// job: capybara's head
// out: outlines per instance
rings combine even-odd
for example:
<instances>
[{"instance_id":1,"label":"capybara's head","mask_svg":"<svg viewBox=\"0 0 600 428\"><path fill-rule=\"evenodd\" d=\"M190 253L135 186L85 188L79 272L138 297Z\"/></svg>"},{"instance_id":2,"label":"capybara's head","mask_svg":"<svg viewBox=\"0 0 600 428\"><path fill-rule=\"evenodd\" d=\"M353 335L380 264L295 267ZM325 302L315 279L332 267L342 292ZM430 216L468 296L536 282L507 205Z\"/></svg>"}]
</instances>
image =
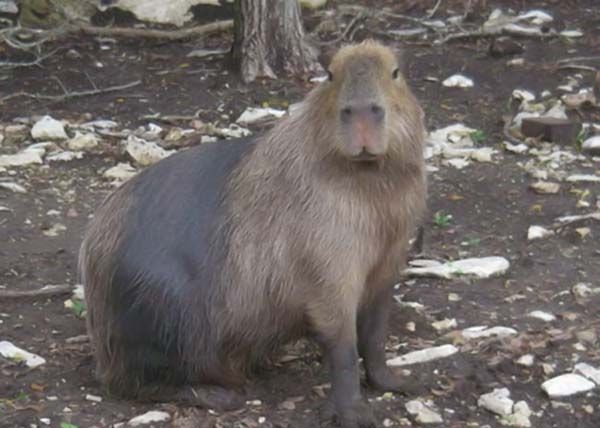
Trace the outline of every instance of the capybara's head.
<instances>
[{"instance_id":1,"label":"capybara's head","mask_svg":"<svg viewBox=\"0 0 600 428\"><path fill-rule=\"evenodd\" d=\"M398 55L391 49L377 42L369 40L362 43L343 47L333 56L329 69L329 80L323 83L318 90L320 101L324 103L319 110L329 116L327 123L334 126L334 147L327 148L349 160L359 162L373 162L389 157L400 156L407 151L401 145L414 143L413 133L421 131L421 110L409 89L400 69Z\"/></svg>"}]
</instances>

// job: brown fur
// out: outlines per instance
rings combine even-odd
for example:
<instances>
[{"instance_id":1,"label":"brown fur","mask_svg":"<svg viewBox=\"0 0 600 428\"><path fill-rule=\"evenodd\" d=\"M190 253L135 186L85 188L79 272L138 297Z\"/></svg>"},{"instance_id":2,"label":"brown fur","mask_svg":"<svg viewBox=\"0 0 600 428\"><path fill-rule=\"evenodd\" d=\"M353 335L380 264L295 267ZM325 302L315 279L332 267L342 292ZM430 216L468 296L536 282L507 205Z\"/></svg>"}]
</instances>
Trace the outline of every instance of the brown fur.
<instances>
[{"instance_id":1,"label":"brown fur","mask_svg":"<svg viewBox=\"0 0 600 428\"><path fill-rule=\"evenodd\" d=\"M358 388L355 358L357 342L365 341L357 331L357 319L378 325L377 343L362 346L370 357L383 352L384 330L374 317L380 307L387 314L387 295L403 268L408 242L425 209L426 182L423 155L423 113L401 76L393 77L398 62L392 51L373 41L343 48L333 58L330 69L333 79L312 90L298 111L280 121L269 133L258 139L227 176L218 223L214 235L220 239L213 247L222 251L212 269L210 284L198 284L209 291L189 292L182 303L169 296L169 289L145 287L145 272L139 272L140 284L120 284L139 293L138 299L155 303L162 330L176 337L181 365L189 383L237 384L244 379L249 369L275 347L305 334L313 334L332 358L334 406L344 426L356 426L357 412L348 409L357 398L343 390ZM114 308L110 308L108 290L117 261L114 256L117 247L128 244L119 238L127 228L122 221L124 214L136 208L127 185L99 209L82 246L80 265L86 288L90 330L102 378L108 383L124 382L129 386L140 379L118 380L135 376L121 363L128 351L126 344L114 342ZM340 107L366 99L383 107L386 116L366 137L384 139L385 153L372 162L352 162L346 153L348 133L340 123ZM379 356L368 371L372 377L383 367ZM335 373L343 366L353 373L347 380ZM143 182L139 176L131 182ZM163 263L157 259L148 264Z\"/></svg>"}]
</instances>

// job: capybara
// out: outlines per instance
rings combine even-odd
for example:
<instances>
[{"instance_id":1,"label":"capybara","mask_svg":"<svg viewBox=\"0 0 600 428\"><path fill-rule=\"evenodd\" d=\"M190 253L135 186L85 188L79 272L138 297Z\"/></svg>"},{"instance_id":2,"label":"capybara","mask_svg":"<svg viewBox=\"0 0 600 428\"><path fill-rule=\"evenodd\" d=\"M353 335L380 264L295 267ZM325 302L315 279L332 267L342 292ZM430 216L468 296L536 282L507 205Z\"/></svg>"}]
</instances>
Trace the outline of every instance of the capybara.
<instances>
[{"instance_id":1,"label":"capybara","mask_svg":"<svg viewBox=\"0 0 600 428\"><path fill-rule=\"evenodd\" d=\"M387 391L403 391L407 383L386 365L385 350L387 322L393 299L392 291L403 269L409 241L425 210L426 182L423 154L423 113L398 67L397 54L373 40L341 48L330 62L329 79L312 90L298 108L261 136L200 145L168 157L128 181L102 203L87 230L80 252L80 274L85 287L88 328L97 361L97 374L110 393L123 397L181 402L193 405L229 408L240 404L240 395L232 391L243 384L249 371L278 346L306 335L320 343L330 366L332 387L328 407L342 428L375 426L373 416L360 396L359 355L363 360L367 379L373 387Z\"/></svg>"}]
</instances>

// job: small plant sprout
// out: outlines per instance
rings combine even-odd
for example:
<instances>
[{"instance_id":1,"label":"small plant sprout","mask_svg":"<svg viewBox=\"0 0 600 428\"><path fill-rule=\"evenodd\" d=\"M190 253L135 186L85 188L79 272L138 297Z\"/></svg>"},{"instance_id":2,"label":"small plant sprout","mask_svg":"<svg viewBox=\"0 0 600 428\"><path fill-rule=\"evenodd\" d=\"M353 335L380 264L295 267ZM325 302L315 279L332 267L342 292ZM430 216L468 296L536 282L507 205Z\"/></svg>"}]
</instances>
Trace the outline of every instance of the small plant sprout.
<instances>
[{"instance_id":1,"label":"small plant sprout","mask_svg":"<svg viewBox=\"0 0 600 428\"><path fill-rule=\"evenodd\" d=\"M435 226L440 227L446 227L450 224L452 219L452 215L451 214L447 214L443 211L439 211L434 214L433 218L433 222Z\"/></svg>"}]
</instances>

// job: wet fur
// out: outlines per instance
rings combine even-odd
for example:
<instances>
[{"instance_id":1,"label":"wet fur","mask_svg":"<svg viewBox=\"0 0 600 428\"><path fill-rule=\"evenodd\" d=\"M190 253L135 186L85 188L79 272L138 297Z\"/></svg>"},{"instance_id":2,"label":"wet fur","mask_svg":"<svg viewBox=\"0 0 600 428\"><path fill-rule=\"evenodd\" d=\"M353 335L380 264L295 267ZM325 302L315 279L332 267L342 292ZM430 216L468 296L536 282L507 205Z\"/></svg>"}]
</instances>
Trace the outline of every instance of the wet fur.
<instances>
[{"instance_id":1,"label":"wet fur","mask_svg":"<svg viewBox=\"0 0 600 428\"><path fill-rule=\"evenodd\" d=\"M403 80L393 81L383 76L365 76L384 94L388 113L385 124L390 146L385 156L374 163L351 163L339 155L340 135L337 124L337 103L342 83L335 78L350 73L355 59L377 62L376 72L388 73L397 59L379 44L369 42L341 49L330 65L334 79L313 89L301 107L262 137L199 146L167 158L130 180L103 203L89 226L81 248L80 271L85 286L89 331L95 351L99 377L111 392L128 397L140 397L145 386L156 384L196 384L241 385L251 368L281 344L310 333L326 346L336 341L357 341L340 320L357 319L378 293L399 279L409 240L424 210L426 188L422 149L424 131L421 110Z\"/></svg>"}]
</instances>

